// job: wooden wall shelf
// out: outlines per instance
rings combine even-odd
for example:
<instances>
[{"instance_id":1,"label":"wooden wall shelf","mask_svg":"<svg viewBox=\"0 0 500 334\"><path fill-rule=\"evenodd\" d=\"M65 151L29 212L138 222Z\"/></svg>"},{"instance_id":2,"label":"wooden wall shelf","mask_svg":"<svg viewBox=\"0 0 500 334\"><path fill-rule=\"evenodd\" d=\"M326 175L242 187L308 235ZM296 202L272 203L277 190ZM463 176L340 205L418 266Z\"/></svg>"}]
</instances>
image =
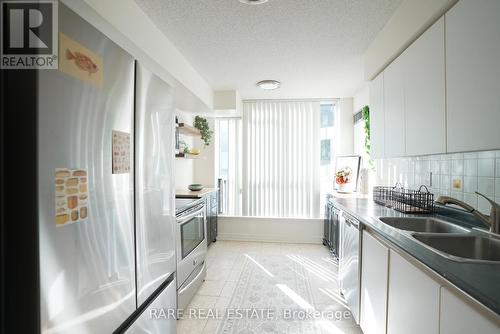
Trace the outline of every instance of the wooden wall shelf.
<instances>
[{"instance_id":1,"label":"wooden wall shelf","mask_svg":"<svg viewBox=\"0 0 500 334\"><path fill-rule=\"evenodd\" d=\"M179 123L179 133L184 135L193 136L201 136L201 135L200 131L196 128L185 123Z\"/></svg>"},{"instance_id":2,"label":"wooden wall shelf","mask_svg":"<svg viewBox=\"0 0 500 334\"><path fill-rule=\"evenodd\" d=\"M199 155L190 154L184 153L179 153L175 154L176 159L177 158L186 159L205 159L205 158Z\"/></svg>"}]
</instances>

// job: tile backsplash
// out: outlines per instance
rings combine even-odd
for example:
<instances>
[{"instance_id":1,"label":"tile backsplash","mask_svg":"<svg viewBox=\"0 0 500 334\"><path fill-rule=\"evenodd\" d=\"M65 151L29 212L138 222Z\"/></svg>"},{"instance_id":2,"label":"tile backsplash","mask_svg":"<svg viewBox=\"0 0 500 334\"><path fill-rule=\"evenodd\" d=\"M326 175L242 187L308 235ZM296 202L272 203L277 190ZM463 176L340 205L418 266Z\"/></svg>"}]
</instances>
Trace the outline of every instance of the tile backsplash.
<instances>
[{"instance_id":1,"label":"tile backsplash","mask_svg":"<svg viewBox=\"0 0 500 334\"><path fill-rule=\"evenodd\" d=\"M403 158L381 159L375 159L376 175L376 184L383 185L393 185L397 182L411 189L417 189L421 185L426 185L436 198L441 195L447 195L463 201L484 213L489 214L490 206L487 201L475 194L477 191L500 203L500 151L486 151L482 152L459 153Z\"/></svg>"}]
</instances>

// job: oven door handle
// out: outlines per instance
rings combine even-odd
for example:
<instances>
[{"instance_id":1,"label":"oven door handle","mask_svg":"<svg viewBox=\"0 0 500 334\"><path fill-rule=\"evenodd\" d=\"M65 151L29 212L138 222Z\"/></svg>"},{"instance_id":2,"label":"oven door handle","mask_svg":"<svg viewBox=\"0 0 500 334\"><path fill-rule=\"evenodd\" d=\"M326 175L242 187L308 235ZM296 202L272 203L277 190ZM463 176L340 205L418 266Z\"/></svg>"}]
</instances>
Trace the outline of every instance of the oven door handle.
<instances>
[{"instance_id":1,"label":"oven door handle","mask_svg":"<svg viewBox=\"0 0 500 334\"><path fill-rule=\"evenodd\" d=\"M179 219L179 224L182 225L187 222L194 217L199 216L201 212L202 216L204 212L204 206L198 210L186 216L177 217L181 219Z\"/></svg>"}]
</instances>

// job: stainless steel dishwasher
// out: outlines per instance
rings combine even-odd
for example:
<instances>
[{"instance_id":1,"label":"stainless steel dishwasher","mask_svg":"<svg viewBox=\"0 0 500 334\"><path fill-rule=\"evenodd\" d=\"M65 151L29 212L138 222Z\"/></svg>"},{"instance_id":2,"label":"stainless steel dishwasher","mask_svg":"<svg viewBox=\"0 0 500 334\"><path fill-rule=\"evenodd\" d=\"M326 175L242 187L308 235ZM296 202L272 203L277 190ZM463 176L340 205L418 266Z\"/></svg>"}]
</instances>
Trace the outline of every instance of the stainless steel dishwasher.
<instances>
[{"instance_id":1,"label":"stainless steel dishwasher","mask_svg":"<svg viewBox=\"0 0 500 334\"><path fill-rule=\"evenodd\" d=\"M358 221L353 217L343 212L340 221L340 245L339 274L340 288L341 292L344 296L354 318L357 324L359 322L360 294L360 246L361 242L360 225Z\"/></svg>"}]
</instances>

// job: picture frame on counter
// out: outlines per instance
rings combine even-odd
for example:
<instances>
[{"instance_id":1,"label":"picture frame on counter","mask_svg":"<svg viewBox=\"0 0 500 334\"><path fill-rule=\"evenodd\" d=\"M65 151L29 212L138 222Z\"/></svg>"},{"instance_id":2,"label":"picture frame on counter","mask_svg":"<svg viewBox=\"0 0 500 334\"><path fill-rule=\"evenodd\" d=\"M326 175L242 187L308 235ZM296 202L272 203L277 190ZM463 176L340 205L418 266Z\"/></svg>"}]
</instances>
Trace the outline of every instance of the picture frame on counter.
<instances>
[{"instance_id":1,"label":"picture frame on counter","mask_svg":"<svg viewBox=\"0 0 500 334\"><path fill-rule=\"evenodd\" d=\"M334 190L339 192L348 193L355 192L358 190L359 172L360 172L361 156L357 155L353 155L351 156L338 156L336 160L334 172Z\"/></svg>"}]
</instances>

